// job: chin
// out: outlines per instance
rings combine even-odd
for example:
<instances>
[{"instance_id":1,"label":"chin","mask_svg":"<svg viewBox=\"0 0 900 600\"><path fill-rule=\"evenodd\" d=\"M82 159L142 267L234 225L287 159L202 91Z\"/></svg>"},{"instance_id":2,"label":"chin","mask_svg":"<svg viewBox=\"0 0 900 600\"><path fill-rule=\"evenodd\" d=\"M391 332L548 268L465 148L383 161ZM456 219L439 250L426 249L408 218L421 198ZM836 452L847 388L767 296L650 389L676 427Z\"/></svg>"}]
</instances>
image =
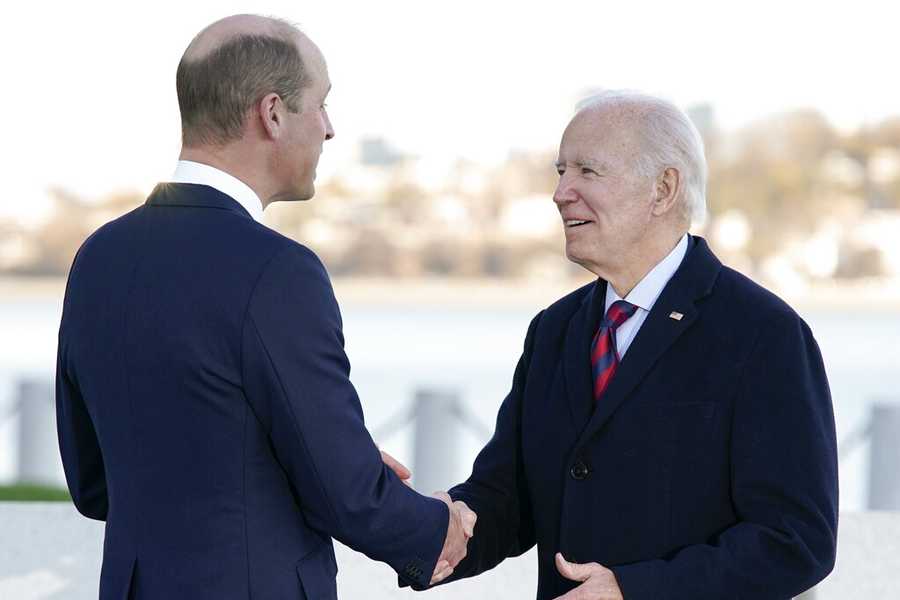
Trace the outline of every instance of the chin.
<instances>
[{"instance_id":1,"label":"chin","mask_svg":"<svg viewBox=\"0 0 900 600\"><path fill-rule=\"evenodd\" d=\"M565 249L566 256L570 261L580 265L583 263L582 257L578 250L577 245L571 243L567 243Z\"/></svg>"},{"instance_id":2,"label":"chin","mask_svg":"<svg viewBox=\"0 0 900 600\"><path fill-rule=\"evenodd\" d=\"M315 188L314 184L310 183L310 184L297 188L292 194L291 200L296 201L306 201L312 199L315 194Z\"/></svg>"},{"instance_id":3,"label":"chin","mask_svg":"<svg viewBox=\"0 0 900 600\"><path fill-rule=\"evenodd\" d=\"M597 266L596 257L593 257L575 247L571 246L567 244L566 249L566 257L572 262L580 266L590 272L596 275L601 276Z\"/></svg>"}]
</instances>

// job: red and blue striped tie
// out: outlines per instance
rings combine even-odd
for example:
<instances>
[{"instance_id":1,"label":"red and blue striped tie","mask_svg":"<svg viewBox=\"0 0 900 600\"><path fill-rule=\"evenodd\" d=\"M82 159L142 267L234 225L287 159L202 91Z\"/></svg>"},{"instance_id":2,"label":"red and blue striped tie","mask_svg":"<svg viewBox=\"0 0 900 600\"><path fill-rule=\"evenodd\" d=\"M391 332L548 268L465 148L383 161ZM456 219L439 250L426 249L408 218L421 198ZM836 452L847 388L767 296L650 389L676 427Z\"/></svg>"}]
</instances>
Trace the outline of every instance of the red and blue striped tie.
<instances>
[{"instance_id":1,"label":"red and blue striped tie","mask_svg":"<svg viewBox=\"0 0 900 600\"><path fill-rule=\"evenodd\" d=\"M635 313L637 306L620 299L610 306L593 339L591 347L591 360L593 381L594 401L598 401L609 384L617 368L619 361L615 335L617 328Z\"/></svg>"}]
</instances>

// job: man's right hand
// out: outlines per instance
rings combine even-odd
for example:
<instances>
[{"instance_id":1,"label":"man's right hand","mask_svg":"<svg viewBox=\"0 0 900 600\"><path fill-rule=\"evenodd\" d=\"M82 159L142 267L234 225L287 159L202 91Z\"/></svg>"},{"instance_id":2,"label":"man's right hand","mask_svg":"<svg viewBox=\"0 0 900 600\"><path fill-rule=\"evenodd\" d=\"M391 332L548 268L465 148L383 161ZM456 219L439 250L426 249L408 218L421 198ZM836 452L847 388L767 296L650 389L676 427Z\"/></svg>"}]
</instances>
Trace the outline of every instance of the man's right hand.
<instances>
[{"instance_id":1,"label":"man's right hand","mask_svg":"<svg viewBox=\"0 0 900 600\"><path fill-rule=\"evenodd\" d=\"M431 585L438 583L451 575L454 569L466 556L468 540L473 536L477 516L463 501L455 501L445 492L437 492L432 496L441 500L449 507L450 517L446 539L431 580Z\"/></svg>"}]
</instances>

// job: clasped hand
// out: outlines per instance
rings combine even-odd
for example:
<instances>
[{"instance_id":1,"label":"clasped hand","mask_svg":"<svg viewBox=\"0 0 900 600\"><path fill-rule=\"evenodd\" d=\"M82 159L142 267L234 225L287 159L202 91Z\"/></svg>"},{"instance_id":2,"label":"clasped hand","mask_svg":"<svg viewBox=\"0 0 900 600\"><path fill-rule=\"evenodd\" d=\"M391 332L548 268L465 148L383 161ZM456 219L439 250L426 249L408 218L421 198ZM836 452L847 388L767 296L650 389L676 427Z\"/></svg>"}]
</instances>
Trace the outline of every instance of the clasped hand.
<instances>
[{"instance_id":1,"label":"clasped hand","mask_svg":"<svg viewBox=\"0 0 900 600\"><path fill-rule=\"evenodd\" d=\"M434 585L452 575L454 568L466 557L468 540L473 537L477 516L463 501L455 501L445 492L436 492L433 497L440 499L447 505L450 512L449 523L445 543L435 568L430 584Z\"/></svg>"},{"instance_id":2,"label":"clasped hand","mask_svg":"<svg viewBox=\"0 0 900 600\"><path fill-rule=\"evenodd\" d=\"M454 568L466 557L468 540L473 537L477 516L463 501L455 501L445 492L436 492L433 497L442 500L448 507L450 513L447 533L442 551L438 560L430 582L431 586L452 575ZM403 481L408 485L412 474L403 464L386 452L381 450L381 456L384 463L389 468Z\"/></svg>"}]
</instances>

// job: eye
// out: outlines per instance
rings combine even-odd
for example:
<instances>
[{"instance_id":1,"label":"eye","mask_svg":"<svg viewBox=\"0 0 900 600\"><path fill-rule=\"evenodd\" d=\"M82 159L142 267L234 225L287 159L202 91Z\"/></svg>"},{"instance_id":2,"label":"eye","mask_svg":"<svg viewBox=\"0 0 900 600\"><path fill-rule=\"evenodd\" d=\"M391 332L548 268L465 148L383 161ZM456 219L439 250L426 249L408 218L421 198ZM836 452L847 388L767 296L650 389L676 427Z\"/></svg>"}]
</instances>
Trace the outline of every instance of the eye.
<instances>
[{"instance_id":1,"label":"eye","mask_svg":"<svg viewBox=\"0 0 900 600\"><path fill-rule=\"evenodd\" d=\"M586 167L581 167L581 171L582 175L586 175L589 174L593 175L597 175L597 172L590 168Z\"/></svg>"},{"instance_id":2,"label":"eye","mask_svg":"<svg viewBox=\"0 0 900 600\"><path fill-rule=\"evenodd\" d=\"M557 166L556 169L557 172L560 177L565 173L565 168L561 166Z\"/></svg>"}]
</instances>

